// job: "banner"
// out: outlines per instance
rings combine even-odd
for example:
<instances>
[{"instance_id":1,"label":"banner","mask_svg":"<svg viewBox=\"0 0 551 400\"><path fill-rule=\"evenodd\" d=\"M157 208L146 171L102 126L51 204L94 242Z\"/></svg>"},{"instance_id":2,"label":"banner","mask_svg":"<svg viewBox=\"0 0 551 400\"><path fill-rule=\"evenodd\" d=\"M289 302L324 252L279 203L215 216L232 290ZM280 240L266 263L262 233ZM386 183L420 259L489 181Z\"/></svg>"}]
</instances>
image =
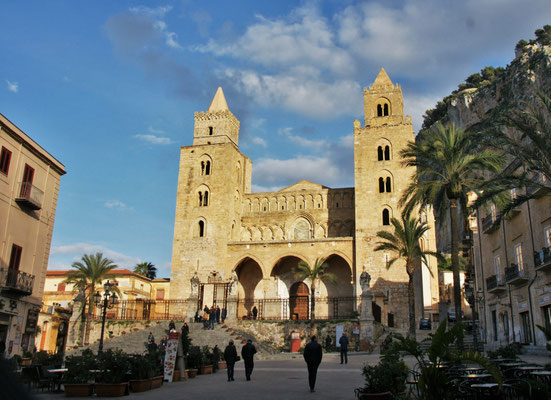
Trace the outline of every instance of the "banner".
<instances>
[{"instance_id":1,"label":"banner","mask_svg":"<svg viewBox=\"0 0 551 400\"><path fill-rule=\"evenodd\" d=\"M339 347L340 349L340 345L339 341L342 335L344 330L344 326L342 325L336 325L336 347Z\"/></svg>"},{"instance_id":2,"label":"banner","mask_svg":"<svg viewBox=\"0 0 551 400\"><path fill-rule=\"evenodd\" d=\"M179 337L180 333L176 332L169 333L164 362L164 379L168 382L172 382L176 363L179 341Z\"/></svg>"}]
</instances>

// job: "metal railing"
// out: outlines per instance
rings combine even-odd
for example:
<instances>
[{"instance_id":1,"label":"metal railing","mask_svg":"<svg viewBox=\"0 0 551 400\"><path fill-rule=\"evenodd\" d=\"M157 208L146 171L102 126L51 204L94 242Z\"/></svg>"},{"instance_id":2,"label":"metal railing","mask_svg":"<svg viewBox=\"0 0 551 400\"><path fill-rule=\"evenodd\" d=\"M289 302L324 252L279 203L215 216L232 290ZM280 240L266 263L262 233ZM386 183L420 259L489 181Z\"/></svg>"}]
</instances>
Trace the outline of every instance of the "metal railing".
<instances>
[{"instance_id":1,"label":"metal railing","mask_svg":"<svg viewBox=\"0 0 551 400\"><path fill-rule=\"evenodd\" d=\"M32 293L34 281L35 276L22 271L16 269L6 268L0 268L0 284L2 287L18 291L28 295Z\"/></svg>"},{"instance_id":2,"label":"metal railing","mask_svg":"<svg viewBox=\"0 0 551 400\"><path fill-rule=\"evenodd\" d=\"M505 278L507 282L509 282L518 278L527 278L526 273L524 267L520 268L519 269L519 265L511 263L511 267L505 269Z\"/></svg>"},{"instance_id":3,"label":"metal railing","mask_svg":"<svg viewBox=\"0 0 551 400\"><path fill-rule=\"evenodd\" d=\"M178 320L182 320L187 317L188 307L191 303L187 300L146 300L137 299L135 300L120 300L117 305L106 311L106 320L167 320L171 319ZM102 319L102 310L94 306L93 319Z\"/></svg>"},{"instance_id":4,"label":"metal railing","mask_svg":"<svg viewBox=\"0 0 551 400\"><path fill-rule=\"evenodd\" d=\"M15 199L16 203L17 202L23 203L31 208L36 209L41 209L42 207L44 192L28 182L21 182L19 189L18 194Z\"/></svg>"},{"instance_id":5,"label":"metal railing","mask_svg":"<svg viewBox=\"0 0 551 400\"><path fill-rule=\"evenodd\" d=\"M496 276L497 275L492 275L486 279L487 290L489 291L495 289L504 285L503 281Z\"/></svg>"},{"instance_id":6,"label":"metal railing","mask_svg":"<svg viewBox=\"0 0 551 400\"><path fill-rule=\"evenodd\" d=\"M496 215L490 214L482 219L482 231L486 233L486 232L490 232L494 230L498 227L498 224L496 223L497 219L498 219Z\"/></svg>"}]
</instances>

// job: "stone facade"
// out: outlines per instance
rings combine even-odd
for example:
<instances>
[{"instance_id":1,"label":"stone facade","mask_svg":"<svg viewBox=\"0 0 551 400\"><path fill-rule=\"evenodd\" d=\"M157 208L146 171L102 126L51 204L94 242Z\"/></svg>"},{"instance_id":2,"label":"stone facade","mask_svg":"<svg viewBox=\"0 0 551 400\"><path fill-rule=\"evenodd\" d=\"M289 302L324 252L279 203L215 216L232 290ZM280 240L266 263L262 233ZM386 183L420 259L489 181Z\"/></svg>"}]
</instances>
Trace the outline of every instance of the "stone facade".
<instances>
[{"instance_id":1,"label":"stone facade","mask_svg":"<svg viewBox=\"0 0 551 400\"><path fill-rule=\"evenodd\" d=\"M228 318L243 317L262 299L288 300L300 295L311 296L311 282L297 280L293 270L302 259L312 266L318 257L324 257L337 280L336 285L322 280L316 287L315 298L356 298L360 295L359 274L367 270L371 276L374 300L381 309L380 321L401 326L407 321L407 276L404 266L398 263L388 270L385 262L391 255L374 251L377 231L389 228L389 218L401 216L398 202L414 171L401 167L399 153L414 136L410 117L404 115L401 87L391 82L385 71L381 70L372 87L364 90L365 126L354 120L355 188L330 188L304 180L276 192L266 193L251 193L252 161L237 148L239 123L229 110L221 88L217 92L207 112L195 113L194 145L181 148L170 289L172 299L192 299L203 305L221 301L221 285L215 295L213 282L228 282L228 299L237 301L237 308L228 306ZM418 305L428 310L438 303L438 284L435 260L431 260L417 279ZM272 303L270 310L263 309L263 318L278 318L307 317L291 303ZM316 315L335 318L329 302L316 305ZM435 250L434 231L430 230L423 245ZM347 307L349 314L358 309L354 299ZM430 226L434 226L432 215L425 215Z\"/></svg>"}]
</instances>

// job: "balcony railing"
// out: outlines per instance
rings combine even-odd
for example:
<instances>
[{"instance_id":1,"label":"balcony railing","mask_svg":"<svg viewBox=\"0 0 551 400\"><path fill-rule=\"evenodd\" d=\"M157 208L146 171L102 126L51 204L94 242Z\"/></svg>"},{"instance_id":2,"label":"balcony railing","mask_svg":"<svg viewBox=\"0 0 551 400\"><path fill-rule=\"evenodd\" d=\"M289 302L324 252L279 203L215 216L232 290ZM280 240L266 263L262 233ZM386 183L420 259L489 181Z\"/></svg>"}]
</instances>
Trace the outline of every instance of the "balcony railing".
<instances>
[{"instance_id":1,"label":"balcony railing","mask_svg":"<svg viewBox=\"0 0 551 400\"><path fill-rule=\"evenodd\" d=\"M25 272L20 271L16 269L12 269L0 268L0 286L5 290L16 292L21 295L30 295L32 292L34 280L34 275L29 274Z\"/></svg>"},{"instance_id":2,"label":"balcony railing","mask_svg":"<svg viewBox=\"0 0 551 400\"><path fill-rule=\"evenodd\" d=\"M494 275L492 276L491 276L486 279L487 291L491 293L494 293L507 290L501 278L499 278L495 275Z\"/></svg>"},{"instance_id":3,"label":"balcony railing","mask_svg":"<svg viewBox=\"0 0 551 400\"><path fill-rule=\"evenodd\" d=\"M520 267L516 264L511 263L511 267L505 269L505 279L508 284L520 285L525 283L528 279L526 271L524 267L518 268Z\"/></svg>"},{"instance_id":4,"label":"balcony railing","mask_svg":"<svg viewBox=\"0 0 551 400\"><path fill-rule=\"evenodd\" d=\"M534 255L534 264L536 269L539 270L546 270L551 269L551 248L549 247L543 247L539 252L535 252Z\"/></svg>"},{"instance_id":5,"label":"balcony railing","mask_svg":"<svg viewBox=\"0 0 551 400\"><path fill-rule=\"evenodd\" d=\"M482 230L483 232L488 234L493 232L499 228L499 223L497 223L497 217L494 215L490 214L482 219Z\"/></svg>"},{"instance_id":6,"label":"balcony railing","mask_svg":"<svg viewBox=\"0 0 551 400\"><path fill-rule=\"evenodd\" d=\"M44 192L28 182L21 182L19 189L18 194L15 199L15 201L34 210L38 210L42 208Z\"/></svg>"}]
</instances>

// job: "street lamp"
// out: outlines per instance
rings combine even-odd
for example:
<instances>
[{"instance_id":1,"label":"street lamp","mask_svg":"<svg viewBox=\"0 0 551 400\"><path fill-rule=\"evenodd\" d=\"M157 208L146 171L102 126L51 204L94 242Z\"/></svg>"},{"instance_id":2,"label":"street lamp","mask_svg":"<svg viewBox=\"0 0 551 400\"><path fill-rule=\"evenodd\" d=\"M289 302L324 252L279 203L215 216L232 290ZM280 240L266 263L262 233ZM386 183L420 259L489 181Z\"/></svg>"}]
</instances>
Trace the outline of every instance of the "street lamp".
<instances>
[{"instance_id":1,"label":"street lamp","mask_svg":"<svg viewBox=\"0 0 551 400\"><path fill-rule=\"evenodd\" d=\"M475 311L476 305L476 301L482 302L484 299L482 291L480 287L475 294L474 286L474 282L471 280L467 280L464 285L464 289L465 297L471 308L472 318L472 323L473 345L476 352L478 349L478 342L476 328Z\"/></svg>"},{"instance_id":2,"label":"street lamp","mask_svg":"<svg viewBox=\"0 0 551 400\"><path fill-rule=\"evenodd\" d=\"M103 309L102 314L102 322L100 338L100 342L98 352L98 356L101 356L103 351L103 340L107 309L111 309L113 307L118 304L118 298L115 292L111 292L113 286L108 280L104 285L104 292L103 297L98 290L93 296L95 305L99 308Z\"/></svg>"}]
</instances>

